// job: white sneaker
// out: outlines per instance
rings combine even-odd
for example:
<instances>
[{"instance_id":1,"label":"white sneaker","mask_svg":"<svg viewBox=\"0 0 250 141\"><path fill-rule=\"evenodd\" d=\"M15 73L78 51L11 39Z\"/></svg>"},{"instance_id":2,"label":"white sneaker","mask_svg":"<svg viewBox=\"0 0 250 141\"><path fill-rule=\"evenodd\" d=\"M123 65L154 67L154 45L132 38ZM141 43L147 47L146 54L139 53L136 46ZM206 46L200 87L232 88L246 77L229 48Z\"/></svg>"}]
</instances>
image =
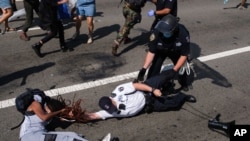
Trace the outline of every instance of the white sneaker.
<instances>
[{"instance_id":1,"label":"white sneaker","mask_svg":"<svg viewBox=\"0 0 250 141\"><path fill-rule=\"evenodd\" d=\"M87 44L91 44L93 41L92 37L90 35L87 42Z\"/></svg>"},{"instance_id":2,"label":"white sneaker","mask_svg":"<svg viewBox=\"0 0 250 141\"><path fill-rule=\"evenodd\" d=\"M243 10L247 9L243 6L239 6L238 9Z\"/></svg>"},{"instance_id":3,"label":"white sneaker","mask_svg":"<svg viewBox=\"0 0 250 141\"><path fill-rule=\"evenodd\" d=\"M110 141L111 139L111 133L109 133L101 140L104 141Z\"/></svg>"},{"instance_id":4,"label":"white sneaker","mask_svg":"<svg viewBox=\"0 0 250 141\"><path fill-rule=\"evenodd\" d=\"M80 33L79 32L75 32L72 37L73 41L74 40L78 37Z\"/></svg>"}]
</instances>

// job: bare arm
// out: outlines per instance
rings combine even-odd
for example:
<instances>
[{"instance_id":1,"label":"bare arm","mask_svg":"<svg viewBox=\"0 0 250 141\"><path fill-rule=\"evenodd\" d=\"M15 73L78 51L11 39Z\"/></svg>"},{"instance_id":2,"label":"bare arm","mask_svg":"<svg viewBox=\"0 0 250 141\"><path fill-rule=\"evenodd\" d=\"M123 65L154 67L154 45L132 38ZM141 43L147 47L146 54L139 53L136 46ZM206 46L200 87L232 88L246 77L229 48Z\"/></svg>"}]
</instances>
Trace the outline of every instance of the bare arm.
<instances>
[{"instance_id":1,"label":"bare arm","mask_svg":"<svg viewBox=\"0 0 250 141\"><path fill-rule=\"evenodd\" d=\"M61 0L56 3L59 5L63 4L69 1L67 0Z\"/></svg>"},{"instance_id":2,"label":"bare arm","mask_svg":"<svg viewBox=\"0 0 250 141\"><path fill-rule=\"evenodd\" d=\"M144 63L143 68L147 69L151 64L155 55L155 54L150 52L149 50L147 54L148 55L146 55Z\"/></svg>"},{"instance_id":3,"label":"bare arm","mask_svg":"<svg viewBox=\"0 0 250 141\"><path fill-rule=\"evenodd\" d=\"M176 71L178 71L183 65L187 59L187 56L180 56L180 57L177 62L173 69Z\"/></svg>"},{"instance_id":4,"label":"bare arm","mask_svg":"<svg viewBox=\"0 0 250 141\"><path fill-rule=\"evenodd\" d=\"M33 111L38 117L44 121L46 121L54 117L60 113L64 111L64 109L57 111L49 113L46 113L43 109L40 103L36 101L33 101L32 103L28 108L29 111Z\"/></svg>"},{"instance_id":5,"label":"bare arm","mask_svg":"<svg viewBox=\"0 0 250 141\"><path fill-rule=\"evenodd\" d=\"M155 14L158 15L165 15L170 13L171 11L171 9L167 8L163 8L165 9L155 11Z\"/></svg>"},{"instance_id":6,"label":"bare arm","mask_svg":"<svg viewBox=\"0 0 250 141\"><path fill-rule=\"evenodd\" d=\"M86 120L90 121L93 120L101 120L102 119L98 114L94 113L85 113L86 115Z\"/></svg>"},{"instance_id":7,"label":"bare arm","mask_svg":"<svg viewBox=\"0 0 250 141\"><path fill-rule=\"evenodd\" d=\"M156 89L143 83L133 83L134 88L137 90L151 92L156 96L158 97L162 95L161 91L158 89Z\"/></svg>"}]
</instances>

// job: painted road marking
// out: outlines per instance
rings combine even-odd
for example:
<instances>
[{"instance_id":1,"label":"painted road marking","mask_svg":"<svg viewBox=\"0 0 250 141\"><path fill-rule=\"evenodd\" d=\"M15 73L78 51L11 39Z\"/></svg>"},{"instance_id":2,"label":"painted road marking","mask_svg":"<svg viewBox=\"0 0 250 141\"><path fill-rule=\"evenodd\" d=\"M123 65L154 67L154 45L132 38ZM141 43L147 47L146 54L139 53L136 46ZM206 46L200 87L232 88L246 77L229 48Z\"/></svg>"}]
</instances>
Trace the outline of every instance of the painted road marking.
<instances>
[{"instance_id":1,"label":"painted road marking","mask_svg":"<svg viewBox=\"0 0 250 141\"><path fill-rule=\"evenodd\" d=\"M125 80L130 79L136 78L137 74L138 76L138 71L134 72L115 76L98 80L94 81L87 82L74 85L60 88L49 90L45 91L45 94L52 97L54 96L61 95L74 92L83 90L100 86L108 84ZM213 54L197 58L199 60L202 62L204 62L208 61L225 57L229 56L246 52L250 51L250 46L248 46L246 47L240 48ZM9 99L1 101L0 102L0 109L9 107L15 105L15 98L11 98L13 99ZM168 65L164 65L163 67L169 67L173 64L166 64Z\"/></svg>"}]
</instances>

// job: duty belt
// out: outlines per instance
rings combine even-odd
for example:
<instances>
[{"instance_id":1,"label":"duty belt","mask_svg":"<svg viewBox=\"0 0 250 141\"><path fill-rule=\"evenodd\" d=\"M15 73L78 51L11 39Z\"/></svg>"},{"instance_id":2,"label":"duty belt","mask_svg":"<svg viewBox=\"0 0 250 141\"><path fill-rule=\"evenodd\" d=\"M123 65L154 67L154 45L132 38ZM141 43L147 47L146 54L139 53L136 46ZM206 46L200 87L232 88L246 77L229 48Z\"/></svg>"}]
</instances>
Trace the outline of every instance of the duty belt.
<instances>
[{"instance_id":1,"label":"duty belt","mask_svg":"<svg viewBox=\"0 0 250 141\"><path fill-rule=\"evenodd\" d=\"M144 111L149 114L150 113L152 113L154 108L154 98L152 98L151 94L146 92L144 93L145 101Z\"/></svg>"}]
</instances>

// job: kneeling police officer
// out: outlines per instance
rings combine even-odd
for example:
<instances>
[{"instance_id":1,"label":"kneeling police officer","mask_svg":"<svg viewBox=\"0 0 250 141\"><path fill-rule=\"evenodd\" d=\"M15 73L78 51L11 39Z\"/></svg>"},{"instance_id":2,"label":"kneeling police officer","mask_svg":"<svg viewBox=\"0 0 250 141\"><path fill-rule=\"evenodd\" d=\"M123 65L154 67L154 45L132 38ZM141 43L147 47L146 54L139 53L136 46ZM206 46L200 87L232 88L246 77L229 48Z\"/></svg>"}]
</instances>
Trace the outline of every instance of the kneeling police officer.
<instances>
[{"instance_id":1,"label":"kneeling police officer","mask_svg":"<svg viewBox=\"0 0 250 141\"><path fill-rule=\"evenodd\" d=\"M137 78L139 81L143 81L146 70L149 68L148 75L147 73L147 78L149 78L156 75L160 73L162 65L167 56L170 58L174 64L174 65L173 69L166 74L168 78L169 79L173 79L177 73L181 68L183 66L187 63L188 57L190 50L190 39L189 32L184 25L178 23L179 19L174 16L170 14L169 14L165 16L157 23L150 36L149 49L145 58L144 64L142 69L140 71ZM185 72L181 75L179 75L179 82L180 84L182 89L186 91L188 90L187 77L187 73Z\"/></svg>"}]
</instances>

